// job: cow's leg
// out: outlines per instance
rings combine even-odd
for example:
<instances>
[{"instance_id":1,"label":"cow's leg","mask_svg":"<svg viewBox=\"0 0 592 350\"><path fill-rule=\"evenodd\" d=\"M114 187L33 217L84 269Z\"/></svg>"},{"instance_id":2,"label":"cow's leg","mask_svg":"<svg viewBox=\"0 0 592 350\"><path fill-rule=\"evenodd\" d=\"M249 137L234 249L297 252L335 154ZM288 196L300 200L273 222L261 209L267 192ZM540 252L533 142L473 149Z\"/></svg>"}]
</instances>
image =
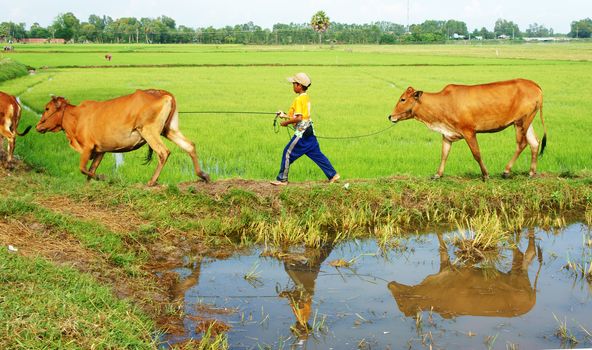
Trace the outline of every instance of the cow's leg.
<instances>
[{"instance_id":1,"label":"cow's leg","mask_svg":"<svg viewBox=\"0 0 592 350\"><path fill-rule=\"evenodd\" d=\"M474 132L470 132L463 135L472 153L474 158L478 163L481 169L482 173L483 180L489 179L488 178L488 172L483 162L482 161L478 144L475 133Z\"/></svg>"},{"instance_id":2,"label":"cow's leg","mask_svg":"<svg viewBox=\"0 0 592 350\"><path fill-rule=\"evenodd\" d=\"M504 179L509 177L511 169L515 162L526 146L527 142L526 141L526 136L523 127L515 124L516 138L516 150L513 156L509 162L506 166L503 175Z\"/></svg>"},{"instance_id":3,"label":"cow's leg","mask_svg":"<svg viewBox=\"0 0 592 350\"><path fill-rule=\"evenodd\" d=\"M104 155L104 151L100 153L95 153L94 156L93 160L90 167L88 171L89 175L88 174L87 180L90 180L91 178L100 179L100 177L95 174L96 170L101 162Z\"/></svg>"},{"instance_id":4,"label":"cow's leg","mask_svg":"<svg viewBox=\"0 0 592 350\"><path fill-rule=\"evenodd\" d=\"M536 175L537 161L537 155L539 146L539 142L536 136L534 129L532 125L530 125L527 130L526 135L526 139L531 149L531 164L530 169L529 176L533 176Z\"/></svg>"},{"instance_id":5,"label":"cow's leg","mask_svg":"<svg viewBox=\"0 0 592 350\"><path fill-rule=\"evenodd\" d=\"M8 139L8 140L7 161L10 162L13 160L15 147L16 139L16 135L13 135L13 137Z\"/></svg>"},{"instance_id":6,"label":"cow's leg","mask_svg":"<svg viewBox=\"0 0 592 350\"><path fill-rule=\"evenodd\" d=\"M199 165L198 158L195 147L195 144L188 139L178 130L169 129L165 136L167 138L176 144L190 155L191 159L192 159L196 175L203 179L206 183L210 181L210 177L206 172L202 171Z\"/></svg>"},{"instance_id":7,"label":"cow's leg","mask_svg":"<svg viewBox=\"0 0 592 350\"><path fill-rule=\"evenodd\" d=\"M148 144L158 156L158 164L156 169L152 177L147 184L149 186L154 186L157 181L161 171L168 158L170 151L166 147L160 138L160 131L154 132L150 132L150 130L142 130L140 132L141 136L145 139Z\"/></svg>"},{"instance_id":8,"label":"cow's leg","mask_svg":"<svg viewBox=\"0 0 592 350\"><path fill-rule=\"evenodd\" d=\"M432 179L438 179L442 177L444 172L445 166L451 147L452 142L445 137L443 135L442 142L442 147L441 162L438 169L437 173L433 176L432 175Z\"/></svg>"},{"instance_id":9,"label":"cow's leg","mask_svg":"<svg viewBox=\"0 0 592 350\"><path fill-rule=\"evenodd\" d=\"M82 174L88 176L88 179L94 177L87 169L87 165L92 155L93 149L91 148L83 148L81 152L80 160L79 164L79 168Z\"/></svg>"},{"instance_id":10,"label":"cow's leg","mask_svg":"<svg viewBox=\"0 0 592 350\"><path fill-rule=\"evenodd\" d=\"M2 127L0 130L0 135L6 138L8 142L7 155L7 162L10 162L12 159L12 153L14 148L14 144L13 140L15 139L15 135ZM3 138L0 145L3 146Z\"/></svg>"}]
</instances>

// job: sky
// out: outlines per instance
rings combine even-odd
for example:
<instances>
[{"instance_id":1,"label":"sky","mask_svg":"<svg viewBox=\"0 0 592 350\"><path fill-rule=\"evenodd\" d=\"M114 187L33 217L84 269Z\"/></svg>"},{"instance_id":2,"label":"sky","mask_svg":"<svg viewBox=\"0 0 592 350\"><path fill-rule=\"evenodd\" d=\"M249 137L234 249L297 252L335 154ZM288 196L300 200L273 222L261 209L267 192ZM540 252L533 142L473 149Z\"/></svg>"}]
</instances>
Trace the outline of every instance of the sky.
<instances>
[{"instance_id":1,"label":"sky","mask_svg":"<svg viewBox=\"0 0 592 350\"><path fill-rule=\"evenodd\" d=\"M184 25L192 28L212 26L216 28L226 26L251 22L264 28L271 28L276 23L308 23L313 14L321 10L326 13L332 22L361 24L382 21L387 21L405 25L422 23L426 20L445 20L452 19L466 22L469 31L484 27L491 31L497 19L501 18L518 24L520 30L525 31L531 24L536 23L552 29L557 33L569 33L571 21L592 17L592 0L330 0L234 0L99 0L0 0L0 22L10 21L18 23L25 22L27 30L35 21L45 27L51 24L57 15L61 13L72 12L80 21L87 21L90 14L109 16L114 19L123 17L154 18L165 15L174 19L177 25ZM409 2L409 23L407 12Z\"/></svg>"}]
</instances>

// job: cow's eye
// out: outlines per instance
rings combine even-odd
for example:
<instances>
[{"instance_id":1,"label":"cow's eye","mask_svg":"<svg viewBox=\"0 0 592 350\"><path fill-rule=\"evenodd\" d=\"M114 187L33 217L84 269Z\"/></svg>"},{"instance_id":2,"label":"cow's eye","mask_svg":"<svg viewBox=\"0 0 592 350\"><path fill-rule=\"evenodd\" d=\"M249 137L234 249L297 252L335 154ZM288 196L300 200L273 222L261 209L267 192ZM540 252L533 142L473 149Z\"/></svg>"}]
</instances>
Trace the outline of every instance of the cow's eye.
<instances>
[{"instance_id":1,"label":"cow's eye","mask_svg":"<svg viewBox=\"0 0 592 350\"><path fill-rule=\"evenodd\" d=\"M48 111L50 109L47 107L46 106L45 111Z\"/></svg>"},{"instance_id":2,"label":"cow's eye","mask_svg":"<svg viewBox=\"0 0 592 350\"><path fill-rule=\"evenodd\" d=\"M407 100L405 98L401 98L400 102L404 102Z\"/></svg>"}]
</instances>

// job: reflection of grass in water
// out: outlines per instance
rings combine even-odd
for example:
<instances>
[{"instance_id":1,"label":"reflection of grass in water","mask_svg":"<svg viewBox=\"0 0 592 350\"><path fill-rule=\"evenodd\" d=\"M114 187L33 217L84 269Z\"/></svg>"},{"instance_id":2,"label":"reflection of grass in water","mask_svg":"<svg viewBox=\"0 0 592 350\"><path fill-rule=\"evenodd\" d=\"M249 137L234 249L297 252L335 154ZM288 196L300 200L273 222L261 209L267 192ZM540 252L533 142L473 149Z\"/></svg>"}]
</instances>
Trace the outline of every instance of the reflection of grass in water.
<instances>
[{"instance_id":1,"label":"reflection of grass in water","mask_svg":"<svg viewBox=\"0 0 592 350\"><path fill-rule=\"evenodd\" d=\"M563 346L567 346L572 347L578 344L579 342L573 333L568 329L567 324L567 320L566 322L565 318L563 322L559 320L554 313L553 316L558 323L558 327L555 332L555 334L561 341Z\"/></svg>"},{"instance_id":2,"label":"reflection of grass in water","mask_svg":"<svg viewBox=\"0 0 592 350\"><path fill-rule=\"evenodd\" d=\"M457 255L459 259L463 260L476 261L487 260L488 253L495 252L503 246L507 246L512 244L510 240L511 235L495 212L486 212L484 213L467 219L462 223L457 223L459 233L452 238L452 244L458 248Z\"/></svg>"},{"instance_id":3,"label":"reflection of grass in water","mask_svg":"<svg viewBox=\"0 0 592 350\"><path fill-rule=\"evenodd\" d=\"M567 262L563 268L567 270L577 278L584 278L590 283L592 283L592 238L590 233L584 233L582 240L582 252L580 258L576 260L571 258L568 253Z\"/></svg>"},{"instance_id":4,"label":"reflection of grass in water","mask_svg":"<svg viewBox=\"0 0 592 350\"><path fill-rule=\"evenodd\" d=\"M493 348L493 347L497 338L499 334L494 335L496 336L486 336L484 342L487 347L488 350L494 349Z\"/></svg>"},{"instance_id":5,"label":"reflection of grass in water","mask_svg":"<svg viewBox=\"0 0 592 350\"><path fill-rule=\"evenodd\" d=\"M252 266L250 270L243 276L246 281L254 287L258 287L263 285L263 283L261 279L261 275L260 271L258 271L259 266L259 262L255 262Z\"/></svg>"}]
</instances>

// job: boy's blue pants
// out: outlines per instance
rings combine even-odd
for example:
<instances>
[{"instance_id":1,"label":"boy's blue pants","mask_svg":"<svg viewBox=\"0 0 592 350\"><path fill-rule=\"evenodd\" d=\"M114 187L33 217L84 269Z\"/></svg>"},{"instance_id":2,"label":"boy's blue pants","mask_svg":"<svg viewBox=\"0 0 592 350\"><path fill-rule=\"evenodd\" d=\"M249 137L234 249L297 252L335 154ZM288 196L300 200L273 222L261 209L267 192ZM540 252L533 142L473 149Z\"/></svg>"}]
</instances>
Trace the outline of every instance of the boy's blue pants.
<instances>
[{"instance_id":1,"label":"boy's blue pants","mask_svg":"<svg viewBox=\"0 0 592 350\"><path fill-rule=\"evenodd\" d=\"M321 152L319 144L315 135L301 137L294 136L286 146L283 151L282 160L279 173L276 180L284 181L288 180L289 167L292 163L303 155L306 155L319 166L329 180L337 173L330 162L325 155Z\"/></svg>"}]
</instances>

